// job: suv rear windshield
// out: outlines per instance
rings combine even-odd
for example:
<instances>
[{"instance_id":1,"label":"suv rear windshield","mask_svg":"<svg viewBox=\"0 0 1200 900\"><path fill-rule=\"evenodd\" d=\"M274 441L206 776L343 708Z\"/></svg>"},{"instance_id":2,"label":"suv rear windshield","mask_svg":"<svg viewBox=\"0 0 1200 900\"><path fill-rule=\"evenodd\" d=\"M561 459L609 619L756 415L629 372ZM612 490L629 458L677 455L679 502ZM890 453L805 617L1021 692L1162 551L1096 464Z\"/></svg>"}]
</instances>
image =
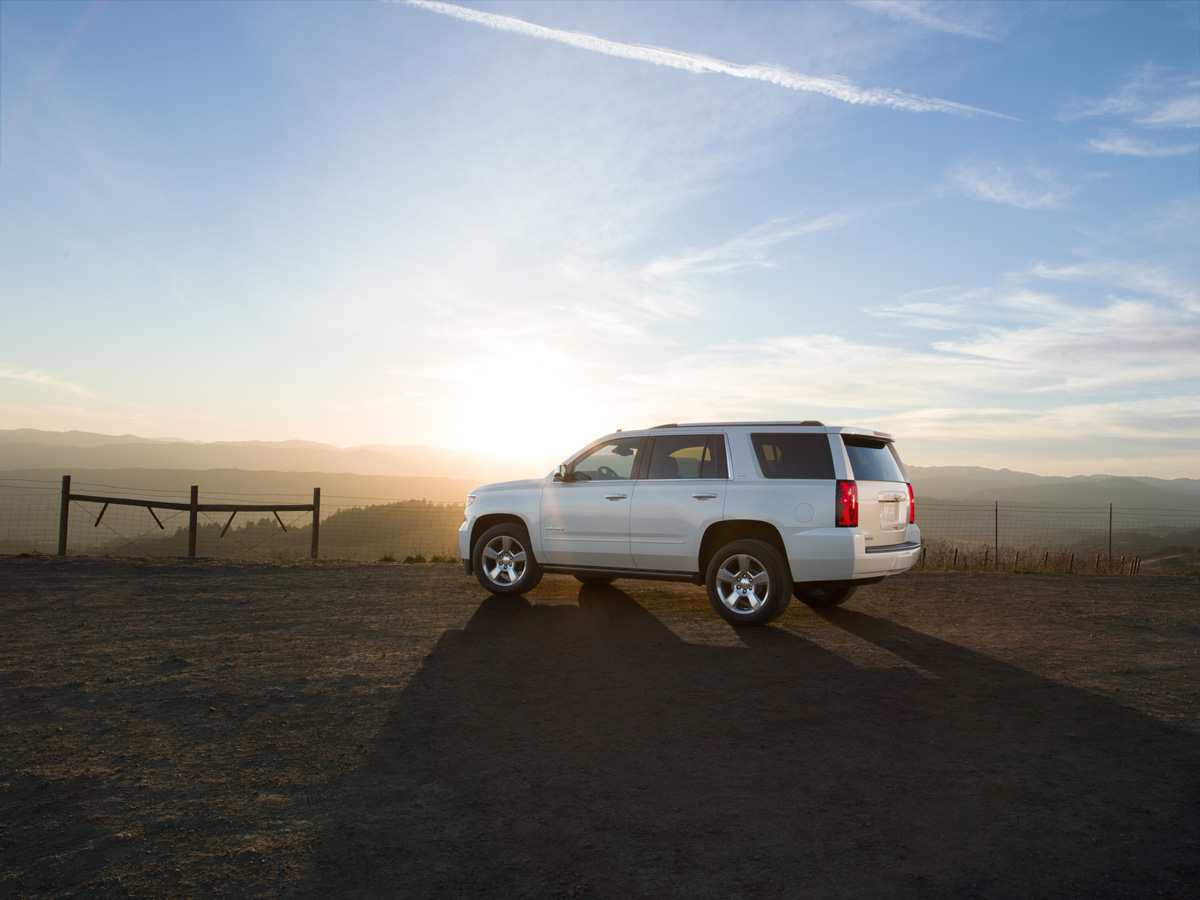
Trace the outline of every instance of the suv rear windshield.
<instances>
[{"instance_id":1,"label":"suv rear windshield","mask_svg":"<svg viewBox=\"0 0 1200 900\"><path fill-rule=\"evenodd\" d=\"M759 433L751 435L753 444L760 468L764 477L774 479L834 479L834 470L828 437L823 433Z\"/></svg>"},{"instance_id":2,"label":"suv rear windshield","mask_svg":"<svg viewBox=\"0 0 1200 900\"><path fill-rule=\"evenodd\" d=\"M907 480L887 442L866 438L844 435L843 439L850 461L855 480L872 481L903 482Z\"/></svg>"}]
</instances>

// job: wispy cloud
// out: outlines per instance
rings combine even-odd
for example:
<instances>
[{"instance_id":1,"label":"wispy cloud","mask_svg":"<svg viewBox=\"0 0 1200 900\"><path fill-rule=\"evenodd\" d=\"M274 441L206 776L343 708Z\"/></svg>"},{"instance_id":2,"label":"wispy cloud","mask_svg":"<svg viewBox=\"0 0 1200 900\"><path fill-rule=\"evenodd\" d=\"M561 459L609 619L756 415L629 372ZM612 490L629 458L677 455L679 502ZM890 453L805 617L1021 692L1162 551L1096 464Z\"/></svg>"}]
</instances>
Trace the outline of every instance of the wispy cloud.
<instances>
[{"instance_id":1,"label":"wispy cloud","mask_svg":"<svg viewBox=\"0 0 1200 900\"><path fill-rule=\"evenodd\" d=\"M970 11L981 4L936 4L918 0L853 0L854 5L888 17L899 22L916 25L920 27L966 37L994 41L999 39L979 26L949 19L937 14L943 12L959 13L965 10Z\"/></svg>"},{"instance_id":2,"label":"wispy cloud","mask_svg":"<svg viewBox=\"0 0 1200 900\"><path fill-rule=\"evenodd\" d=\"M94 396L91 391L73 383L44 373L29 371L19 371L4 367L0 367L0 378L9 379L42 386L83 397L90 397Z\"/></svg>"},{"instance_id":3,"label":"wispy cloud","mask_svg":"<svg viewBox=\"0 0 1200 900\"><path fill-rule=\"evenodd\" d=\"M1054 172L1044 167L1032 164L1015 167L1000 161L964 162L952 168L948 174L951 185L960 192L976 199L1009 205L1029 210L1055 207L1076 192L1079 188L1064 184Z\"/></svg>"},{"instance_id":4,"label":"wispy cloud","mask_svg":"<svg viewBox=\"0 0 1200 900\"><path fill-rule=\"evenodd\" d=\"M1042 382L1034 391L1093 390L1136 384L1181 382L1200 377L1200 358L1194 348L1200 345L1200 322L1193 316L1181 316L1179 311L1163 304L1110 297L1104 305L1072 308L1061 306L1051 321L1041 325L991 328L967 339L939 342L933 346L939 351L1019 366L1029 372L1037 371Z\"/></svg>"},{"instance_id":5,"label":"wispy cloud","mask_svg":"<svg viewBox=\"0 0 1200 900\"><path fill-rule=\"evenodd\" d=\"M1013 440L1014 436L1036 436L1061 441L1064 432L1113 437L1141 437L1148 429L1165 438L1200 440L1200 396L1149 397L1111 402L1054 405L1043 409L1020 407L979 408L966 413L959 407L925 407L897 414L896 419L904 421L903 432L918 432L925 438L945 438L964 435L964 414L972 423L966 431L971 440Z\"/></svg>"},{"instance_id":6,"label":"wispy cloud","mask_svg":"<svg viewBox=\"0 0 1200 900\"><path fill-rule=\"evenodd\" d=\"M1004 299L1012 325L972 324L966 311L952 310L967 333L960 339L939 341L927 347L901 346L882 338L851 339L834 334L787 334L776 337L726 341L661 362L643 360L610 386L622 407L639 410L646 421L663 416L706 418L770 416L825 417L885 427L921 410L947 410L958 435L968 432L977 440L976 424L986 424L988 409L1009 409L1018 423L1044 417L1048 438L1056 415L1060 443L1064 421L1078 421L1077 437L1094 428L1104 434L1112 427L1085 410L1070 418L1067 410L1127 401L1133 389L1142 397L1161 397L1163 410L1172 410L1172 397L1195 395L1200 364L1193 347L1200 345L1200 320L1163 304L1114 298L1093 305L1072 305L1052 296L1017 290ZM1031 433L1006 431L1015 448L1029 443ZM903 402L897 406L895 387L903 384ZM902 430L923 431L909 421ZM923 437L944 437L932 428Z\"/></svg>"},{"instance_id":7,"label":"wispy cloud","mask_svg":"<svg viewBox=\"0 0 1200 900\"><path fill-rule=\"evenodd\" d=\"M1180 155L1194 152L1200 148L1200 144L1193 143L1164 145L1145 139L1119 132L1107 132L1102 136L1091 139L1086 146L1090 150L1103 153L1141 157L1158 157Z\"/></svg>"},{"instance_id":8,"label":"wispy cloud","mask_svg":"<svg viewBox=\"0 0 1200 900\"><path fill-rule=\"evenodd\" d=\"M1026 319L1044 320L1055 314L1062 306L1056 296L1021 288L1005 293L983 288L944 287L912 292L899 298L897 302L868 308L863 311L873 316L898 320L906 326L935 331L976 331L987 323L1012 319L1014 310Z\"/></svg>"},{"instance_id":9,"label":"wispy cloud","mask_svg":"<svg viewBox=\"0 0 1200 900\"><path fill-rule=\"evenodd\" d=\"M836 212L808 219L777 219L762 224L715 246L704 248L689 248L681 253L655 260L643 269L644 276L651 279L675 278L686 273L724 274L748 268L773 267L768 250L793 239L843 228L853 221L854 215L849 212Z\"/></svg>"},{"instance_id":10,"label":"wispy cloud","mask_svg":"<svg viewBox=\"0 0 1200 900\"><path fill-rule=\"evenodd\" d=\"M1096 117L1109 117L1124 118L1137 125L1150 128L1200 128L1200 82L1194 73L1183 74L1146 63L1139 67L1117 90L1100 100L1078 104L1060 115L1058 120L1067 122Z\"/></svg>"},{"instance_id":11,"label":"wispy cloud","mask_svg":"<svg viewBox=\"0 0 1200 900\"><path fill-rule=\"evenodd\" d=\"M863 88L840 76L815 76L794 72L783 67L761 64L748 65L729 62L711 57L664 48L616 42L585 33L540 26L517 18L490 13L433 0L389 0L503 31L555 42L611 56L640 61L699 74L714 73L761 81L798 91L816 93L851 104L883 107L912 112L937 112L967 116L982 115L1010 119L1014 117L939 98L926 97L888 88Z\"/></svg>"},{"instance_id":12,"label":"wispy cloud","mask_svg":"<svg viewBox=\"0 0 1200 900\"><path fill-rule=\"evenodd\" d=\"M1166 266L1137 260L1112 260L1108 261L1091 261L1065 265L1037 264L1029 274L1044 279L1095 285L1111 289L1134 292L1178 301L1193 312L1200 312L1200 291L1191 277Z\"/></svg>"},{"instance_id":13,"label":"wispy cloud","mask_svg":"<svg viewBox=\"0 0 1200 900\"><path fill-rule=\"evenodd\" d=\"M906 405L954 404L964 396L990 397L1002 383L1006 389L1035 386L1036 378L1019 364L932 349L907 349L884 342L848 339L838 335L816 333L724 342L653 367L632 372L623 379L638 402L663 404L661 397L683 409L693 408L700 416L740 418L779 415L781 410L804 410L803 419L817 409L854 410L882 409L894 405L896 385L903 385ZM886 359L886 379L875 363ZM663 407L647 416L671 413Z\"/></svg>"}]
</instances>

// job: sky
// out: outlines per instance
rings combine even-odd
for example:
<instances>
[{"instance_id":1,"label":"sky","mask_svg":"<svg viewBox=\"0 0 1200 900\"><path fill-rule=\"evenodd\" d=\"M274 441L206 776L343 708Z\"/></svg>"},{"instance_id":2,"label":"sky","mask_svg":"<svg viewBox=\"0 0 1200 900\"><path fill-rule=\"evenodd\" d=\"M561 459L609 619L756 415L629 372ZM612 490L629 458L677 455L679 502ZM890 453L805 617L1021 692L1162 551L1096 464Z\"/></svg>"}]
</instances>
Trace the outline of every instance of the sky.
<instances>
[{"instance_id":1,"label":"sky","mask_svg":"<svg viewBox=\"0 0 1200 900\"><path fill-rule=\"evenodd\" d=\"M891 431L906 463L923 466L974 465L1056 475L1099 474L1200 478L1200 2L702 2L205 2L0 0L0 427L215 440L314 440L341 446L419 443L550 466L601 434L670 422L812 420Z\"/></svg>"}]
</instances>

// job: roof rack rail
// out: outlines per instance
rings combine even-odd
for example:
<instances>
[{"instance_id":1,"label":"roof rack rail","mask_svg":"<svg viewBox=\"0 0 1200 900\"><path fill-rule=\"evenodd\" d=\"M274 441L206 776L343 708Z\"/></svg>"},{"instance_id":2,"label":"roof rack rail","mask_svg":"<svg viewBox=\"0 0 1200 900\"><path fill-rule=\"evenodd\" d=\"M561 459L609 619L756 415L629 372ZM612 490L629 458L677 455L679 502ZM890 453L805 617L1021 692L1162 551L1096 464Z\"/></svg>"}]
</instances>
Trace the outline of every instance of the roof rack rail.
<instances>
[{"instance_id":1,"label":"roof rack rail","mask_svg":"<svg viewBox=\"0 0 1200 900\"><path fill-rule=\"evenodd\" d=\"M772 425L770 424L825 427L823 422L815 420L805 420L798 423L794 421L786 422L735 422L713 423L689 423L686 427L718 427L724 425L735 425L739 426L750 425ZM651 430L681 427L685 427L677 423L669 423L655 426Z\"/></svg>"}]
</instances>

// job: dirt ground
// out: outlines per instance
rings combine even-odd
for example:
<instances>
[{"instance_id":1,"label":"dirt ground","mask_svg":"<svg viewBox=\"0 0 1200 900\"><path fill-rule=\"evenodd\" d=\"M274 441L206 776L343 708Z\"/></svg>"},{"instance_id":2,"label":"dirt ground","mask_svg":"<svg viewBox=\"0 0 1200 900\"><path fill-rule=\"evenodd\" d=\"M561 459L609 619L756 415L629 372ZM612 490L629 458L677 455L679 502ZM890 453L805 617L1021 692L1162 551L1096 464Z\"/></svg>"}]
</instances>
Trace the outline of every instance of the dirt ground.
<instances>
[{"instance_id":1,"label":"dirt ground","mask_svg":"<svg viewBox=\"0 0 1200 900\"><path fill-rule=\"evenodd\" d=\"M632 581L601 589L550 576L526 600L489 597L455 566L307 562L155 561L0 557L0 897L577 898L1200 898L1200 581L1173 578L909 574L861 591L845 607L820 613L797 603L772 627L736 631L713 614L700 587Z\"/></svg>"}]
</instances>

